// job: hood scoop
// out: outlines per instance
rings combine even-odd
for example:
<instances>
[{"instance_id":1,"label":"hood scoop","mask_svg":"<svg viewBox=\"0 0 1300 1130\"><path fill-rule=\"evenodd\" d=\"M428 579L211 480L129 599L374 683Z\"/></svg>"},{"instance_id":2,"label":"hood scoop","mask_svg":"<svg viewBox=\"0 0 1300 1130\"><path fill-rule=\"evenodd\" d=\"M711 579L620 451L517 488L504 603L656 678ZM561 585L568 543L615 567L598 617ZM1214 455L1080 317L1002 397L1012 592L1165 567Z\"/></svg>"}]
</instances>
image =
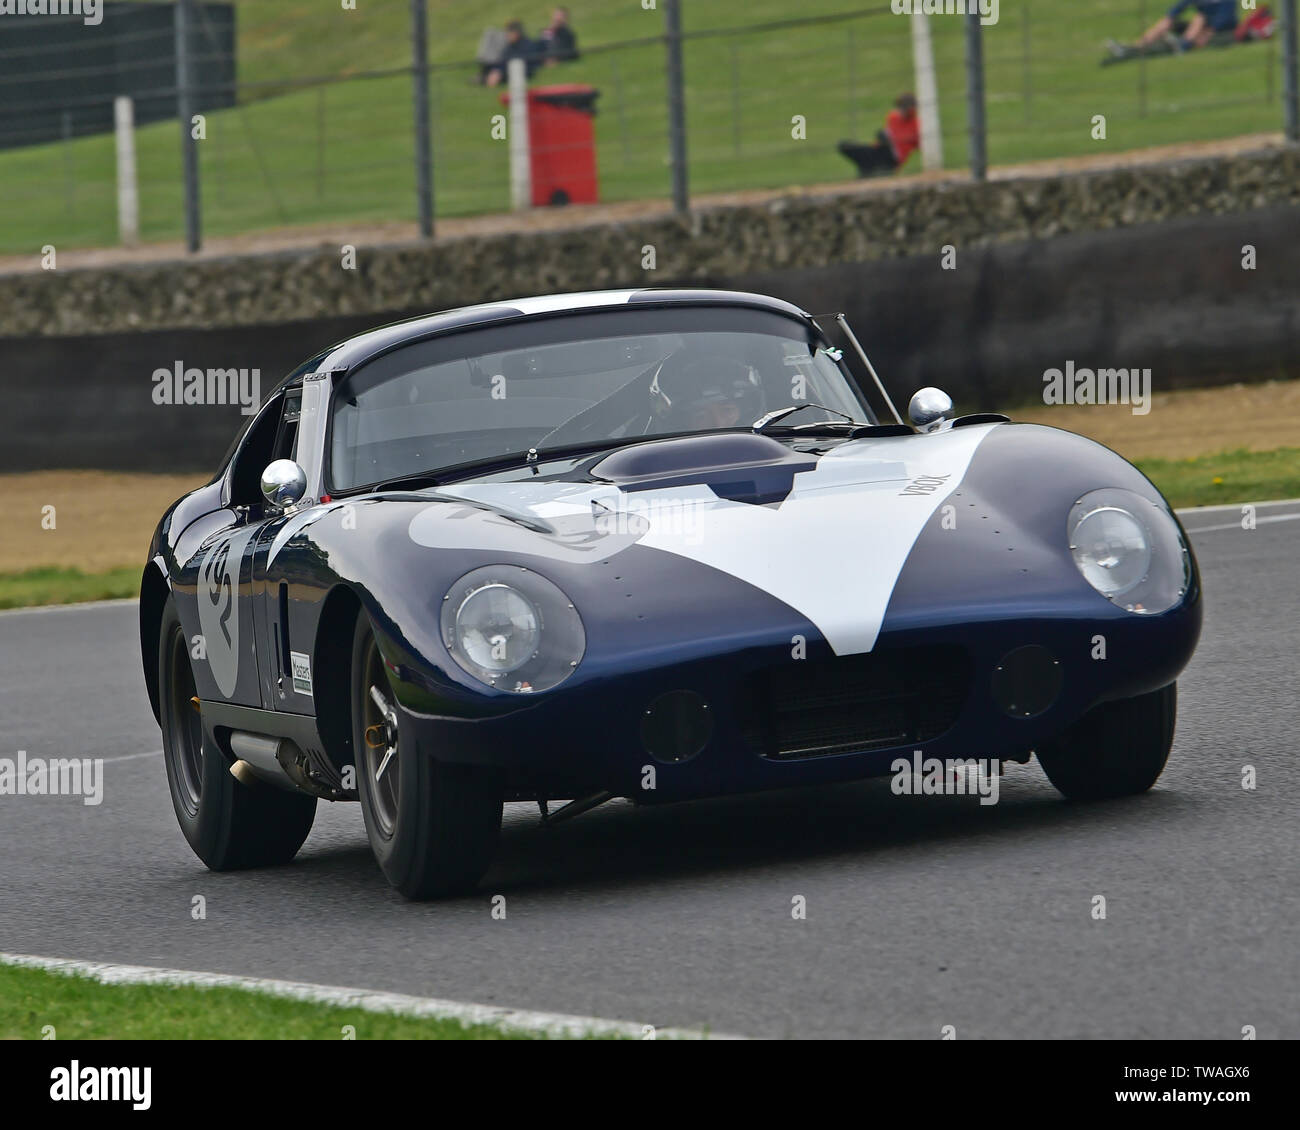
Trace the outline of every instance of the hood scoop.
<instances>
[{"instance_id":1,"label":"hood scoop","mask_svg":"<svg viewBox=\"0 0 1300 1130\"><path fill-rule=\"evenodd\" d=\"M612 483L629 492L706 484L719 498L759 505L780 503L790 494L795 473L813 470L817 465L816 457L793 451L770 437L755 434L730 432L648 442L623 448L601 459L588 470L594 480Z\"/></svg>"}]
</instances>

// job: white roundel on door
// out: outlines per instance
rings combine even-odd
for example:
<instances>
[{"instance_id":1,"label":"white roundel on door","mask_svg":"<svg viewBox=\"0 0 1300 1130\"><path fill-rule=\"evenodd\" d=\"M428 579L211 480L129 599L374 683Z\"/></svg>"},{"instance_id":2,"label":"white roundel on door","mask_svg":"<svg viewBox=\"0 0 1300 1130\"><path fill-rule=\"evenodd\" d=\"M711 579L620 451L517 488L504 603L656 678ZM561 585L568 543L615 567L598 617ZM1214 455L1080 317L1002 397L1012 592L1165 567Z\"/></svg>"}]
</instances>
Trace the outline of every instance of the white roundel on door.
<instances>
[{"instance_id":1,"label":"white roundel on door","mask_svg":"<svg viewBox=\"0 0 1300 1130\"><path fill-rule=\"evenodd\" d=\"M203 634L207 658L213 677L222 695L229 697L234 693L238 679L239 651L239 614L238 599L241 562L252 531L245 529L216 543L206 557L200 568L197 588L200 628Z\"/></svg>"}]
</instances>

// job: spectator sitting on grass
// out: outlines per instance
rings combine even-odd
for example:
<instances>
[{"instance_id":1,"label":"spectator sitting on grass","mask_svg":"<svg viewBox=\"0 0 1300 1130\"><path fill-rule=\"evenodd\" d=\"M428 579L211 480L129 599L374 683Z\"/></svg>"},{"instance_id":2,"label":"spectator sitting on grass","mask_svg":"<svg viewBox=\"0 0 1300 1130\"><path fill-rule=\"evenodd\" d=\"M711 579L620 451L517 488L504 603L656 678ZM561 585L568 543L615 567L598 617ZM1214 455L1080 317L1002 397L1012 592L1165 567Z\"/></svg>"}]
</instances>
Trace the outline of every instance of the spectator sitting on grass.
<instances>
[{"instance_id":1,"label":"spectator sitting on grass","mask_svg":"<svg viewBox=\"0 0 1300 1130\"><path fill-rule=\"evenodd\" d=\"M508 64L517 57L525 62L527 74L530 78L541 62L541 54L538 44L528 39L521 21L513 20L506 24L506 43L500 62L487 71L484 83L489 86L498 86L506 79Z\"/></svg>"},{"instance_id":2,"label":"spectator sitting on grass","mask_svg":"<svg viewBox=\"0 0 1300 1130\"><path fill-rule=\"evenodd\" d=\"M1163 39L1178 53L1207 45L1217 33L1236 30L1238 21L1237 0L1178 0L1166 15L1145 32L1134 47L1139 50L1148 48ZM1185 27L1180 20L1181 14L1193 5L1197 11ZM1108 45L1113 53L1122 54L1131 49L1110 40Z\"/></svg>"},{"instance_id":3,"label":"spectator sitting on grass","mask_svg":"<svg viewBox=\"0 0 1300 1130\"><path fill-rule=\"evenodd\" d=\"M546 64L551 65L558 62L576 61L579 56L576 34L569 23L569 10L565 7L561 6L554 9L551 22L541 33L540 41Z\"/></svg>"},{"instance_id":4,"label":"spectator sitting on grass","mask_svg":"<svg viewBox=\"0 0 1300 1130\"><path fill-rule=\"evenodd\" d=\"M476 54L479 69L476 81L480 84L485 84L490 73L501 66L507 43L506 31L499 27L490 27L483 31Z\"/></svg>"},{"instance_id":5,"label":"spectator sitting on grass","mask_svg":"<svg viewBox=\"0 0 1300 1130\"><path fill-rule=\"evenodd\" d=\"M875 143L870 144L848 141L839 142L837 149L857 166L860 178L885 175L901 167L910 155L919 145L919 122L916 111L916 98L910 93L904 93L896 101L895 108L888 114L885 127L877 132Z\"/></svg>"}]
</instances>

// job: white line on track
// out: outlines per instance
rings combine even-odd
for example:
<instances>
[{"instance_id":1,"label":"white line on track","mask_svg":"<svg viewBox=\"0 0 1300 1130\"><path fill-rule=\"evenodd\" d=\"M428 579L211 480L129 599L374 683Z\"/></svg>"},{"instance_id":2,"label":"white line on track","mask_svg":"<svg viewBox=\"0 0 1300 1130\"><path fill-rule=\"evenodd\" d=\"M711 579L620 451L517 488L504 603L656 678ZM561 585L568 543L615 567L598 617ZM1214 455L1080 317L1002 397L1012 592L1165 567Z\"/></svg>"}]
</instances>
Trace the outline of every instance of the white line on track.
<instances>
[{"instance_id":1,"label":"white line on track","mask_svg":"<svg viewBox=\"0 0 1300 1130\"><path fill-rule=\"evenodd\" d=\"M1176 512L1181 515L1233 510L1239 511L1243 505L1252 505L1257 508L1286 505L1300 505L1300 498L1293 499L1273 500L1224 504L1218 504L1194 507L1180 508Z\"/></svg>"},{"instance_id":2,"label":"white line on track","mask_svg":"<svg viewBox=\"0 0 1300 1130\"><path fill-rule=\"evenodd\" d=\"M141 984L238 989L282 998L398 1015L451 1020L558 1038L613 1036L646 1039L645 1026L633 1022L450 1001L392 993L232 975L62 959L0 952L0 964L41 969L65 975L81 975L104 984ZM654 1038L671 1039L741 1039L745 1038L678 1028L658 1028Z\"/></svg>"},{"instance_id":3,"label":"white line on track","mask_svg":"<svg viewBox=\"0 0 1300 1130\"><path fill-rule=\"evenodd\" d=\"M1234 522L1203 527L1187 527L1187 533L1191 535L1226 530L1242 530L1243 528L1240 522ZM1257 517L1255 521L1256 525L1262 525L1296 520L1300 520L1300 513L1292 514Z\"/></svg>"},{"instance_id":4,"label":"white line on track","mask_svg":"<svg viewBox=\"0 0 1300 1130\"><path fill-rule=\"evenodd\" d=\"M100 759L105 764L128 761L145 758L162 756L163 750L156 750L154 751L142 752Z\"/></svg>"}]
</instances>

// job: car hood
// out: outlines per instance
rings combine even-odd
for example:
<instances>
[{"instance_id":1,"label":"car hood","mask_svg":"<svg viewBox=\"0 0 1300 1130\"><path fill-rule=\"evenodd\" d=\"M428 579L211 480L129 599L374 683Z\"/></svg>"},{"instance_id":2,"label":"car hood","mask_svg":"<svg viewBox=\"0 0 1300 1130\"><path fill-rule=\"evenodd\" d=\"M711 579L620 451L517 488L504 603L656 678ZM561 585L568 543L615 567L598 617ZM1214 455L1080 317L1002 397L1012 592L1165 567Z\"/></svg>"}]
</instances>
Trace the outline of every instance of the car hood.
<instances>
[{"instance_id":1,"label":"car hood","mask_svg":"<svg viewBox=\"0 0 1300 1130\"><path fill-rule=\"evenodd\" d=\"M477 551L537 555L570 564L602 562L634 548L671 554L716 569L777 598L813 623L838 655L869 651L874 645L896 583L912 549L934 514L962 481L980 445L1001 423L962 426L927 435L876 437L846 442L821 455L792 452L771 440L767 452L724 445L673 462L671 440L637 446L654 457L648 462L601 460L584 479L457 483L437 488L438 504L421 509L410 521L409 536L417 545L442 549L464 548L469 525ZM471 507L478 521L463 521Z\"/></svg>"}]
</instances>

